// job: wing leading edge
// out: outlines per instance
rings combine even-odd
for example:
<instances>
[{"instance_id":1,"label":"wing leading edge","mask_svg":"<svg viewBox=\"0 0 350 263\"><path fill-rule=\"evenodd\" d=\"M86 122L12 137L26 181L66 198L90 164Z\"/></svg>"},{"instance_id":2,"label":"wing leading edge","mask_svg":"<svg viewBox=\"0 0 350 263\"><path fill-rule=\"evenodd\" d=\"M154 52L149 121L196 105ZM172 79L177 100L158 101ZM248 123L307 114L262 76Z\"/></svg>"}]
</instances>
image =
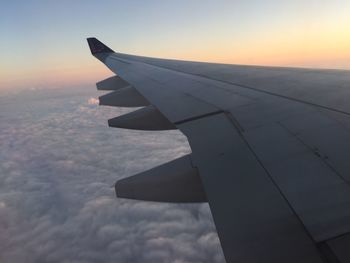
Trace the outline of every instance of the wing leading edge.
<instances>
[{"instance_id":1,"label":"wing leading edge","mask_svg":"<svg viewBox=\"0 0 350 263\"><path fill-rule=\"evenodd\" d=\"M344 131L344 126L350 125L348 118L338 109L328 109L331 102L324 106L297 98L231 82L195 72L196 68L205 68L208 73L213 68L220 73L220 65L212 64L165 60L133 56L117 53L96 39L89 37L88 42L92 54L118 75L98 83L98 89L115 91L103 97L102 104L114 106L135 106L135 100L144 108L109 121L112 127L149 130L178 129L187 136L192 150L192 154L116 183L117 196L134 199L173 202L209 202L224 253L227 262L348 262L350 255L344 247L349 246L350 238L339 238L350 232L350 185L342 173L350 172L334 149L327 146L315 150L313 145L321 146L322 137L308 138L309 132L317 132L317 128L325 128L342 136L341 140L350 141L350 133ZM310 125L303 124L303 118L313 120ZM338 146L346 151L348 144L344 143ZM337 122L332 122L333 114L337 114ZM120 92L127 87L133 91ZM232 73L238 70L244 72L243 66Z\"/></svg>"}]
</instances>

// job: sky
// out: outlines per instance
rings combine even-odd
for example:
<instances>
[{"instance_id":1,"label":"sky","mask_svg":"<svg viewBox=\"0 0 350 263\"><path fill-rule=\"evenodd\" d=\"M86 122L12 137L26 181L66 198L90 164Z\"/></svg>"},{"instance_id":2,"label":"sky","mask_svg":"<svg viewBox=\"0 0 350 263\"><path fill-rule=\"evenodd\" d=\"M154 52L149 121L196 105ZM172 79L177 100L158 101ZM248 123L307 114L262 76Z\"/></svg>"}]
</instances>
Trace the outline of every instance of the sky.
<instances>
[{"instance_id":1,"label":"sky","mask_svg":"<svg viewBox=\"0 0 350 263\"><path fill-rule=\"evenodd\" d=\"M30 86L48 85L49 87L66 86L72 83L89 83L99 78L105 78L111 73L89 54L85 38L92 36L97 37L115 50L119 52L166 58L238 64L250 64L350 69L350 2L346 0L248 0L244 1L222 0L192 0L166 1L162 0L106 1L79 0L75 1L41 1L37 0L27 1L3 1L0 11L0 25L2 58L0 64L0 89L26 88Z\"/></svg>"},{"instance_id":2,"label":"sky","mask_svg":"<svg viewBox=\"0 0 350 263\"><path fill-rule=\"evenodd\" d=\"M178 131L146 132L107 128L107 120L126 113L134 109L110 107L99 107L97 97L103 94L96 90L95 83L113 74L89 53L86 37L95 36L118 52L166 58L238 64L248 64L350 69L350 2L346 0L274 0L216 1L200 0L176 0L92 1L88 0L26 1L2 1L0 8L0 48L2 52L0 65L0 262L58 262L179 263L224 263L224 258L208 204L169 204L116 199L113 185L118 180L191 153L186 137Z\"/></svg>"}]
</instances>

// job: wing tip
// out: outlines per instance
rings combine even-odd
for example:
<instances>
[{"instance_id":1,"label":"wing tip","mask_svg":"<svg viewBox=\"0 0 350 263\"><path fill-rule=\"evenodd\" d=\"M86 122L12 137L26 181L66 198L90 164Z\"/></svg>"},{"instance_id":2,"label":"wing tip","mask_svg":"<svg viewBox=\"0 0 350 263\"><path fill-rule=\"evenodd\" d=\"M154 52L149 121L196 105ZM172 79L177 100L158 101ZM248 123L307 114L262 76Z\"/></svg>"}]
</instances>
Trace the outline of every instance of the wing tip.
<instances>
[{"instance_id":1,"label":"wing tip","mask_svg":"<svg viewBox=\"0 0 350 263\"><path fill-rule=\"evenodd\" d=\"M110 48L97 39L98 38L92 37L88 37L87 40L90 50L93 55L95 54L102 53L114 53L114 51Z\"/></svg>"}]
</instances>

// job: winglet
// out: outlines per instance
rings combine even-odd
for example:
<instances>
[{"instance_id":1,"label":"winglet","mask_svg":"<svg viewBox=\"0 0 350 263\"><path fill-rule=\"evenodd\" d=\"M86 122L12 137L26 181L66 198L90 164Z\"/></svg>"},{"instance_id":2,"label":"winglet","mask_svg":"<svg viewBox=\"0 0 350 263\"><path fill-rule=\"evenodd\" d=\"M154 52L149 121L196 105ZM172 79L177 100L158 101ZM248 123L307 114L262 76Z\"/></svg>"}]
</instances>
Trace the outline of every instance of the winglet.
<instances>
[{"instance_id":1,"label":"winglet","mask_svg":"<svg viewBox=\"0 0 350 263\"><path fill-rule=\"evenodd\" d=\"M90 48L90 50L93 55L95 54L102 53L114 53L114 51L105 45L97 39L93 37L89 38L87 38L88 43Z\"/></svg>"}]
</instances>

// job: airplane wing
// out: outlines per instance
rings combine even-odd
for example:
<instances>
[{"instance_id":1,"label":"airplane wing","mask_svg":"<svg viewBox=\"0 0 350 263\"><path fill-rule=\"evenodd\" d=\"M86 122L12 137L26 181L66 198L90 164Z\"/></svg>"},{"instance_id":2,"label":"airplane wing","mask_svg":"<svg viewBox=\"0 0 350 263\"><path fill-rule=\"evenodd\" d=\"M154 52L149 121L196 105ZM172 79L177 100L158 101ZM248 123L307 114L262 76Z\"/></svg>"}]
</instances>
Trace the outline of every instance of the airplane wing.
<instances>
[{"instance_id":1,"label":"airplane wing","mask_svg":"<svg viewBox=\"0 0 350 263\"><path fill-rule=\"evenodd\" d=\"M350 262L350 161L349 157L350 143L350 71L246 66L167 60L116 53L95 38L87 38L92 54L117 75L96 84L98 89L113 91L100 97L100 105L131 107L143 107L135 111L108 121L109 126L129 129L152 130L178 129L187 136L193 153L137 175L118 181L115 185L117 196L134 199L173 202L208 202L211 210L224 253L227 262L262 263L293 263Z\"/></svg>"}]
</instances>

